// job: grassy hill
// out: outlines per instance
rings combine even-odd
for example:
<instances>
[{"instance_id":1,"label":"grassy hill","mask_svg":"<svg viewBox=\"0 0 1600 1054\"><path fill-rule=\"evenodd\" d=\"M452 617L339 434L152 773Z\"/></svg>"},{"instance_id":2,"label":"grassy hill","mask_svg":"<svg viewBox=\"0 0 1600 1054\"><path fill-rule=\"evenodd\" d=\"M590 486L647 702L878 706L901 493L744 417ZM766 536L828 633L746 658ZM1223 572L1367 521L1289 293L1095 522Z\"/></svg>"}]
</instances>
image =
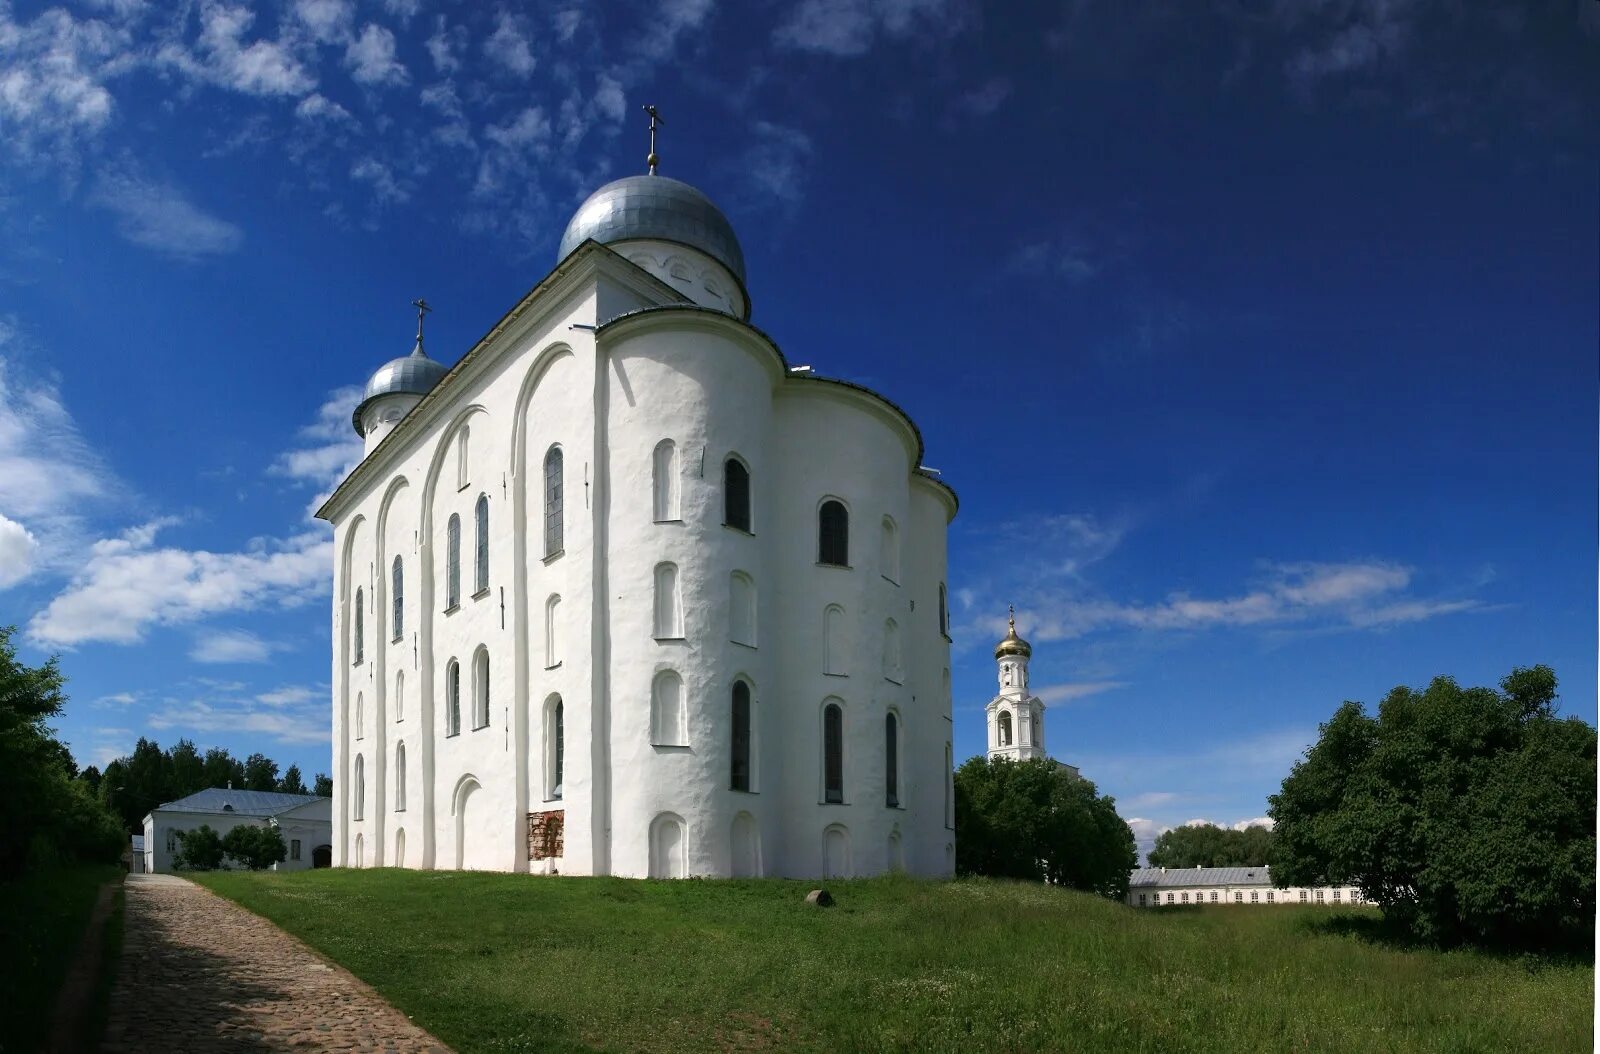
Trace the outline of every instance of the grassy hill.
<instances>
[{"instance_id":1,"label":"grassy hill","mask_svg":"<svg viewBox=\"0 0 1600 1054\"><path fill-rule=\"evenodd\" d=\"M462 1051L1210 1051L1223 1052L1592 1051L1593 971L1589 964L1398 948L1369 939L1375 914L1357 908L1213 908L1140 911L1083 894L999 881L933 883L894 878L830 883L839 905L823 911L802 902L810 883L767 881L657 882L386 870L212 875L201 881L282 926L359 975L437 1036Z\"/></svg>"}]
</instances>

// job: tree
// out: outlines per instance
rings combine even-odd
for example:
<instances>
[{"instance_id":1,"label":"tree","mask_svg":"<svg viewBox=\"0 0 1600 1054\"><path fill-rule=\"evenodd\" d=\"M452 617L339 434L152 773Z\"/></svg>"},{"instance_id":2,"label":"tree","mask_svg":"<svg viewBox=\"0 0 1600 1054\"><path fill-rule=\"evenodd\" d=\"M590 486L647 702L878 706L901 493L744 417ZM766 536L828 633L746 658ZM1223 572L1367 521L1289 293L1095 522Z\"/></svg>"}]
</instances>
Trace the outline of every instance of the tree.
<instances>
[{"instance_id":1,"label":"tree","mask_svg":"<svg viewBox=\"0 0 1600 1054\"><path fill-rule=\"evenodd\" d=\"M179 844L179 850L173 861L174 868L181 870L209 871L218 869L221 865L225 851L223 841L211 827L203 824L193 831L175 831Z\"/></svg>"},{"instance_id":2,"label":"tree","mask_svg":"<svg viewBox=\"0 0 1600 1054\"><path fill-rule=\"evenodd\" d=\"M299 794L308 794L298 765L291 764L282 777L278 788L282 793Z\"/></svg>"},{"instance_id":3,"label":"tree","mask_svg":"<svg viewBox=\"0 0 1600 1054\"><path fill-rule=\"evenodd\" d=\"M1272 838L1271 829L1254 825L1237 831L1207 824L1188 824L1163 832L1156 840L1148 858L1150 866L1171 868L1257 866L1266 865Z\"/></svg>"},{"instance_id":4,"label":"tree","mask_svg":"<svg viewBox=\"0 0 1600 1054\"><path fill-rule=\"evenodd\" d=\"M1046 758L1021 762L974 757L955 773L955 807L958 836L956 866L958 873L1036 880L1094 892L1114 899L1124 897L1137 856L1132 832L1116 812L1114 798L1098 795L1094 785Z\"/></svg>"},{"instance_id":5,"label":"tree","mask_svg":"<svg viewBox=\"0 0 1600 1054\"><path fill-rule=\"evenodd\" d=\"M221 840L221 850L231 858L251 870L261 870L286 859L287 849L279 829L269 825L257 826L246 824L232 828Z\"/></svg>"},{"instance_id":6,"label":"tree","mask_svg":"<svg viewBox=\"0 0 1600 1054\"><path fill-rule=\"evenodd\" d=\"M1423 692L1399 686L1387 695L1372 718L1359 703L1345 702L1321 728L1319 740L1295 766L1268 808L1277 825L1270 862L1278 884L1350 883L1359 886L1393 923L1421 939L1446 945L1466 941L1505 945L1592 944L1595 909L1596 730L1579 719L1555 717L1556 676L1548 666L1515 669L1495 689L1461 687L1449 677L1437 677Z\"/></svg>"},{"instance_id":7,"label":"tree","mask_svg":"<svg viewBox=\"0 0 1600 1054\"><path fill-rule=\"evenodd\" d=\"M214 747L207 750L204 757L204 779L203 786L209 788L244 787L245 779L244 766L224 748Z\"/></svg>"},{"instance_id":8,"label":"tree","mask_svg":"<svg viewBox=\"0 0 1600 1054\"><path fill-rule=\"evenodd\" d=\"M244 764L244 789L270 792L276 790L278 778L278 765L260 752L249 755Z\"/></svg>"},{"instance_id":9,"label":"tree","mask_svg":"<svg viewBox=\"0 0 1600 1054\"><path fill-rule=\"evenodd\" d=\"M331 797L333 794L333 782L329 775L321 773L316 773L312 793L321 797Z\"/></svg>"},{"instance_id":10,"label":"tree","mask_svg":"<svg viewBox=\"0 0 1600 1054\"><path fill-rule=\"evenodd\" d=\"M178 800L207 787L203 761L193 742L187 739L181 739L166 751L169 784L170 800Z\"/></svg>"}]
</instances>

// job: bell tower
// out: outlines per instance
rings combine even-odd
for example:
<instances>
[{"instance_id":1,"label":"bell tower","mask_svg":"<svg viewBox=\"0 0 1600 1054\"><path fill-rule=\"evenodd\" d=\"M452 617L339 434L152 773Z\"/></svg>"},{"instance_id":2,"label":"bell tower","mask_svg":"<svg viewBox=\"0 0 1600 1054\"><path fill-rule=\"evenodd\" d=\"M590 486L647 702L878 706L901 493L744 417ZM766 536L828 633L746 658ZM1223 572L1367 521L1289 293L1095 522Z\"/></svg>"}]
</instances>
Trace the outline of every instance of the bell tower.
<instances>
[{"instance_id":1,"label":"bell tower","mask_svg":"<svg viewBox=\"0 0 1600 1054\"><path fill-rule=\"evenodd\" d=\"M1047 757L1043 739L1043 702L1029 691L1029 662L1031 658L1031 645L1017 635L1013 608L1010 612L1008 634L996 645L995 656L998 666L999 692L986 707L988 731L987 756L1018 760Z\"/></svg>"}]
</instances>

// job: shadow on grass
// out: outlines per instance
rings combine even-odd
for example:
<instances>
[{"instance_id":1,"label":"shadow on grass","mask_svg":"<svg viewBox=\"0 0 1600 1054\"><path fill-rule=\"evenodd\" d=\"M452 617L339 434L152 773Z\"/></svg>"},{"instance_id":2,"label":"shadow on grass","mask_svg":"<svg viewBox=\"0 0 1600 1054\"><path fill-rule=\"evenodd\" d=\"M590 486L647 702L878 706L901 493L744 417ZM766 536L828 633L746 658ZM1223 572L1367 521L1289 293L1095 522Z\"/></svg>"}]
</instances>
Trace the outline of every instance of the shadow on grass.
<instances>
[{"instance_id":1,"label":"shadow on grass","mask_svg":"<svg viewBox=\"0 0 1600 1054\"><path fill-rule=\"evenodd\" d=\"M1356 913L1342 913L1304 920L1303 927L1308 934L1356 939L1366 943L1403 951L1433 951L1466 950L1520 965L1530 973L1553 967L1567 968L1588 966L1594 962L1594 945L1592 935L1570 937L1561 942L1522 947L1502 944L1441 943L1420 938L1403 925L1376 911Z\"/></svg>"}]
</instances>

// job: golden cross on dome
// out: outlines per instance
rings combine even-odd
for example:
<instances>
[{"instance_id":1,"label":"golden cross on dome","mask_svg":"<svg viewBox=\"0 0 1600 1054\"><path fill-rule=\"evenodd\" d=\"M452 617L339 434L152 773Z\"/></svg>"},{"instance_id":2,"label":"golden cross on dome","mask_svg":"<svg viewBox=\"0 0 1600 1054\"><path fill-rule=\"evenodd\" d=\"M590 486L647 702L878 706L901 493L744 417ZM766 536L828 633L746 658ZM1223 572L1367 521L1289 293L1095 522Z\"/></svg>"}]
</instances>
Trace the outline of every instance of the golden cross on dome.
<instances>
[{"instance_id":1,"label":"golden cross on dome","mask_svg":"<svg viewBox=\"0 0 1600 1054\"><path fill-rule=\"evenodd\" d=\"M1013 635L1015 632L1015 624L1014 605L1008 605L1008 617L1009 629Z\"/></svg>"},{"instance_id":2,"label":"golden cross on dome","mask_svg":"<svg viewBox=\"0 0 1600 1054\"><path fill-rule=\"evenodd\" d=\"M655 175L659 160L656 150L656 133L659 126L664 126L664 122L659 116L656 105L646 105L642 107L650 118L649 130L650 134L650 146L647 158L648 174Z\"/></svg>"}]
</instances>

